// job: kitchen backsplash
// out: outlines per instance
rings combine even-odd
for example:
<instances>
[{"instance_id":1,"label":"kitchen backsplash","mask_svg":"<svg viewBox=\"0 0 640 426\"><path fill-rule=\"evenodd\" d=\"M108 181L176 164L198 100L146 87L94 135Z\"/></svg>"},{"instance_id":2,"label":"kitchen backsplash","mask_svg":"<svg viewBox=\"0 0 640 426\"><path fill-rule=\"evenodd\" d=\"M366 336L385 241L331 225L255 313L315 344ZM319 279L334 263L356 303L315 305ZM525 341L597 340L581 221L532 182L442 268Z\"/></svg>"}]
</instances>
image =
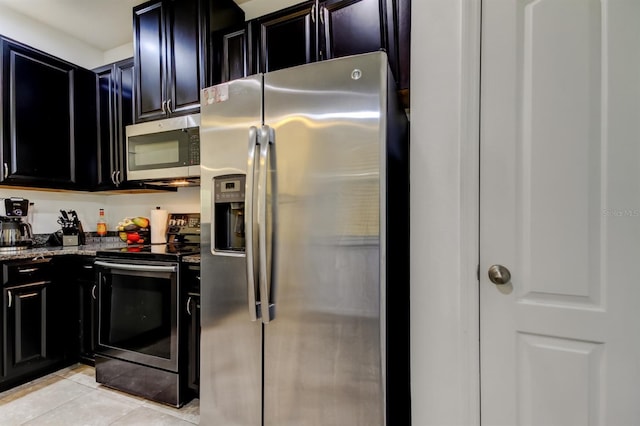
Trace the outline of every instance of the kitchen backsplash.
<instances>
[{"instance_id":1,"label":"kitchen backsplash","mask_svg":"<svg viewBox=\"0 0 640 426\"><path fill-rule=\"evenodd\" d=\"M140 193L132 194L107 195L98 193L54 192L20 189L0 188L0 198L17 197L26 198L35 204L32 206L33 214L29 213L34 234L45 234L54 232L60 228L57 222L61 210L75 210L86 232L95 232L99 209L104 207L109 231L114 231L118 223L126 217L142 216L149 217L151 210L158 206L172 213L191 213L200 211L200 187L195 187L179 188L177 192Z\"/></svg>"}]
</instances>

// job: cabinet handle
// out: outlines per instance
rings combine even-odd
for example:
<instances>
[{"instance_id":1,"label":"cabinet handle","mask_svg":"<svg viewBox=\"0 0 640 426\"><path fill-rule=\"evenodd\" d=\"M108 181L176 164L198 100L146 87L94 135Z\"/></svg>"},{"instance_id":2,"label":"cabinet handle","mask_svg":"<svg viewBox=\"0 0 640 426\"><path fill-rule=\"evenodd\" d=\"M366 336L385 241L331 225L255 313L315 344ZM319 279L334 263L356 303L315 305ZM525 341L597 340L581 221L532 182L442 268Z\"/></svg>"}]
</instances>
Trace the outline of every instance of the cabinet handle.
<instances>
[{"instance_id":1,"label":"cabinet handle","mask_svg":"<svg viewBox=\"0 0 640 426\"><path fill-rule=\"evenodd\" d=\"M20 296L21 299L24 299L34 297L38 295L38 293L36 292L31 293L25 294Z\"/></svg>"},{"instance_id":2,"label":"cabinet handle","mask_svg":"<svg viewBox=\"0 0 640 426\"><path fill-rule=\"evenodd\" d=\"M316 4L312 5L310 13L312 22L315 23L316 21L315 16Z\"/></svg>"},{"instance_id":3,"label":"cabinet handle","mask_svg":"<svg viewBox=\"0 0 640 426\"><path fill-rule=\"evenodd\" d=\"M83 265L82 267L85 269L93 269L93 265Z\"/></svg>"},{"instance_id":4,"label":"cabinet handle","mask_svg":"<svg viewBox=\"0 0 640 426\"><path fill-rule=\"evenodd\" d=\"M11 308L12 302L12 293L9 289L7 292L8 296L8 308Z\"/></svg>"},{"instance_id":5,"label":"cabinet handle","mask_svg":"<svg viewBox=\"0 0 640 426\"><path fill-rule=\"evenodd\" d=\"M171 99L169 99L166 101L167 105L167 111L170 115L172 113L171 106Z\"/></svg>"},{"instance_id":6,"label":"cabinet handle","mask_svg":"<svg viewBox=\"0 0 640 426\"><path fill-rule=\"evenodd\" d=\"M95 300L97 300L96 294L95 293L97 286L97 284L94 284L91 291L92 298Z\"/></svg>"},{"instance_id":7,"label":"cabinet handle","mask_svg":"<svg viewBox=\"0 0 640 426\"><path fill-rule=\"evenodd\" d=\"M5 162L3 165L4 171L4 175L3 173L4 179L6 179L8 178L8 164Z\"/></svg>"},{"instance_id":8,"label":"cabinet handle","mask_svg":"<svg viewBox=\"0 0 640 426\"><path fill-rule=\"evenodd\" d=\"M111 180L114 185L116 185L116 182L115 177L116 171L114 170L111 175Z\"/></svg>"},{"instance_id":9,"label":"cabinet handle","mask_svg":"<svg viewBox=\"0 0 640 426\"><path fill-rule=\"evenodd\" d=\"M199 282L201 279L201 278L198 274L198 276L196 276L196 278Z\"/></svg>"},{"instance_id":10,"label":"cabinet handle","mask_svg":"<svg viewBox=\"0 0 640 426\"><path fill-rule=\"evenodd\" d=\"M40 268L28 268L26 269L21 269L20 268L19 273L29 273L37 271Z\"/></svg>"},{"instance_id":11,"label":"cabinet handle","mask_svg":"<svg viewBox=\"0 0 640 426\"><path fill-rule=\"evenodd\" d=\"M162 103L162 107L161 107L163 115L164 114L166 114L166 110L165 107L167 102L165 99Z\"/></svg>"},{"instance_id":12,"label":"cabinet handle","mask_svg":"<svg viewBox=\"0 0 640 426\"><path fill-rule=\"evenodd\" d=\"M319 18L322 25L324 25L324 11L326 10L325 6L321 6L319 10Z\"/></svg>"},{"instance_id":13,"label":"cabinet handle","mask_svg":"<svg viewBox=\"0 0 640 426\"><path fill-rule=\"evenodd\" d=\"M116 180L115 185L118 186L119 186L121 182L120 179L120 170L117 170L116 173Z\"/></svg>"},{"instance_id":14,"label":"cabinet handle","mask_svg":"<svg viewBox=\"0 0 640 426\"><path fill-rule=\"evenodd\" d=\"M186 310L189 316L193 315L192 314L190 310L190 306L192 299L192 298L190 295L187 300Z\"/></svg>"}]
</instances>

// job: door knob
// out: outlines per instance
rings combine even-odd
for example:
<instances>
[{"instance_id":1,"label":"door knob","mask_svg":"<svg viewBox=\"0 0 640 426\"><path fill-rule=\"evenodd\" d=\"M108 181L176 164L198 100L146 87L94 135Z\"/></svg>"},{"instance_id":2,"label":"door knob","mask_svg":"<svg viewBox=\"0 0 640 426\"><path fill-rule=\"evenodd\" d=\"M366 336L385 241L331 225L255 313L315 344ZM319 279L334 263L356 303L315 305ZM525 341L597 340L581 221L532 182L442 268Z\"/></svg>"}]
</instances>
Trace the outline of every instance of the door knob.
<instances>
[{"instance_id":1,"label":"door knob","mask_svg":"<svg viewBox=\"0 0 640 426\"><path fill-rule=\"evenodd\" d=\"M488 275L491 282L498 285L502 285L506 284L510 281L511 277L510 271L505 267L501 265L492 265L488 271Z\"/></svg>"}]
</instances>

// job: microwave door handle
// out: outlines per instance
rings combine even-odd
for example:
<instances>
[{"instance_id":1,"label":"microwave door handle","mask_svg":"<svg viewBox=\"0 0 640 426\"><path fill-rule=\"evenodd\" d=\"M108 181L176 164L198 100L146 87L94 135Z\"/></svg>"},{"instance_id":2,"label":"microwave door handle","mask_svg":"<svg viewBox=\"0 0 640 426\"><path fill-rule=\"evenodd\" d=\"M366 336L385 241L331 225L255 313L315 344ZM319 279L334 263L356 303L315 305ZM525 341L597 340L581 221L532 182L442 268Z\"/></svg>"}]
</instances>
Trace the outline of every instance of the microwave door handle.
<instances>
[{"instance_id":1,"label":"microwave door handle","mask_svg":"<svg viewBox=\"0 0 640 426\"><path fill-rule=\"evenodd\" d=\"M247 276L247 289L249 316L251 321L256 321L259 316L259 304L256 296L257 268L256 255L257 231L255 226L254 205L256 197L254 193L256 173L256 160L258 131L255 126L251 126L249 130L248 144L247 173L245 181L245 212L244 216L245 224L245 245Z\"/></svg>"}]
</instances>

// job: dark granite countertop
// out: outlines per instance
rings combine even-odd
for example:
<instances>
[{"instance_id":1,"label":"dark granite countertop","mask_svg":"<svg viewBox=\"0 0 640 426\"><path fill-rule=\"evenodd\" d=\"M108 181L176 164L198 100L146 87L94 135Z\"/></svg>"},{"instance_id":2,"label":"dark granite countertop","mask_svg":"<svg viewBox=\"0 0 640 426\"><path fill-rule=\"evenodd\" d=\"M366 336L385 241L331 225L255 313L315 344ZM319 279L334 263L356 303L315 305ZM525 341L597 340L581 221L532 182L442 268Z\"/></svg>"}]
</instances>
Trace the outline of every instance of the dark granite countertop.
<instances>
[{"instance_id":1,"label":"dark granite countertop","mask_svg":"<svg viewBox=\"0 0 640 426\"><path fill-rule=\"evenodd\" d=\"M36 247L28 249L0 251L0 261L6 260L34 258L42 256L46 257L50 256L65 255L72 255L95 256L97 251L110 248L124 247L126 244L119 242L106 242L104 243L93 243L77 246L48 246Z\"/></svg>"},{"instance_id":2,"label":"dark granite countertop","mask_svg":"<svg viewBox=\"0 0 640 426\"><path fill-rule=\"evenodd\" d=\"M201 259L200 253L196 255L191 255L183 257L182 260L183 263L192 263L199 264Z\"/></svg>"},{"instance_id":3,"label":"dark granite countertop","mask_svg":"<svg viewBox=\"0 0 640 426\"><path fill-rule=\"evenodd\" d=\"M26 259L38 257L44 257L66 255L95 256L97 251L114 248L124 247L127 245L121 242L105 242L103 243L93 243L77 246L44 246L27 249L4 251L0 251L0 261L19 259ZM200 264L200 254L182 257L182 262L187 263Z\"/></svg>"},{"instance_id":4,"label":"dark granite countertop","mask_svg":"<svg viewBox=\"0 0 640 426\"><path fill-rule=\"evenodd\" d=\"M38 234L34 235L34 248L9 250L4 251L0 250L0 261L20 259L32 259L36 257L45 257L65 255L92 256L96 256L97 252L103 250L125 247L128 245L116 235L109 235L105 237L99 237L87 232L86 237L86 244L77 246L48 246L49 234ZM200 254L192 254L182 258L182 263L200 264Z\"/></svg>"}]
</instances>

